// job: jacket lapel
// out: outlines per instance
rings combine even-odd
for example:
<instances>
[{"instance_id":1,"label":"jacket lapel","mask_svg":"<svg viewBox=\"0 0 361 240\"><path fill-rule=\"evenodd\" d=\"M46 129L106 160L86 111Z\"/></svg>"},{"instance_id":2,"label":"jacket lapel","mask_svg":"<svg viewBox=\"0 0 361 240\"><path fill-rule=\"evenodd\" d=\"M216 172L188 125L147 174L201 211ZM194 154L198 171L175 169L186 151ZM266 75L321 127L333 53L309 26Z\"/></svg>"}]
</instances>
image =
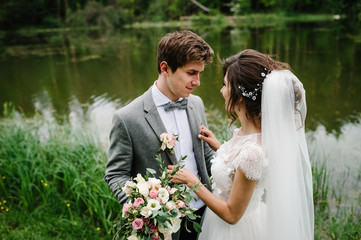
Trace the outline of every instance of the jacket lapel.
<instances>
[{"instance_id":1,"label":"jacket lapel","mask_svg":"<svg viewBox=\"0 0 361 240\"><path fill-rule=\"evenodd\" d=\"M191 101L188 101L188 105L187 109L188 119L189 121L192 138L193 145L193 149L197 162L198 162L202 159L203 153L203 146L201 141L198 137L198 136L200 132L201 121L197 116L195 109Z\"/></svg>"},{"instance_id":2,"label":"jacket lapel","mask_svg":"<svg viewBox=\"0 0 361 240\"><path fill-rule=\"evenodd\" d=\"M152 97L152 93L151 88L144 94L144 107L145 117L151 128L159 141L159 147L161 146L160 137L161 134L166 132L166 129L164 125L158 112L157 108L154 103L154 101ZM165 150L167 156L169 161L173 164L177 164L177 160L174 154L170 154L169 150Z\"/></svg>"}]
</instances>

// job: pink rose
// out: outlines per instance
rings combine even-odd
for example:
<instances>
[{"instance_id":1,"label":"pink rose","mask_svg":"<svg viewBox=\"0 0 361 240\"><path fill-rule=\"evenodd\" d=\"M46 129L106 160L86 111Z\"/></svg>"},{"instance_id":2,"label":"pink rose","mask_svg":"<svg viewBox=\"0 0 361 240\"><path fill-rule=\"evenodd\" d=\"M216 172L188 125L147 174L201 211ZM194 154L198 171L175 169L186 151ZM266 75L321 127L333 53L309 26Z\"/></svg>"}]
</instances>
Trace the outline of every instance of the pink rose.
<instances>
[{"instance_id":1,"label":"pink rose","mask_svg":"<svg viewBox=\"0 0 361 240\"><path fill-rule=\"evenodd\" d=\"M122 212L125 214L126 214L131 206L131 205L127 203L126 202L123 206Z\"/></svg>"},{"instance_id":2,"label":"pink rose","mask_svg":"<svg viewBox=\"0 0 361 240\"><path fill-rule=\"evenodd\" d=\"M177 188L171 188L168 190L170 194L174 194L177 190Z\"/></svg>"},{"instance_id":3,"label":"pink rose","mask_svg":"<svg viewBox=\"0 0 361 240\"><path fill-rule=\"evenodd\" d=\"M135 183L131 181L126 181L125 185L124 186L123 188L122 186L122 191L124 191L128 196L133 190L134 185L135 187Z\"/></svg>"},{"instance_id":4,"label":"pink rose","mask_svg":"<svg viewBox=\"0 0 361 240\"><path fill-rule=\"evenodd\" d=\"M144 204L144 200L142 198L138 198L134 201L133 206L133 208L136 209L138 207L142 204Z\"/></svg>"},{"instance_id":5,"label":"pink rose","mask_svg":"<svg viewBox=\"0 0 361 240\"><path fill-rule=\"evenodd\" d=\"M184 202L179 200L178 202L177 200L177 206L180 208L184 208L185 207L185 203Z\"/></svg>"},{"instance_id":6,"label":"pink rose","mask_svg":"<svg viewBox=\"0 0 361 240\"><path fill-rule=\"evenodd\" d=\"M149 197L152 198L156 198L158 195L158 191L154 189L155 190L151 190L149 194Z\"/></svg>"},{"instance_id":7,"label":"pink rose","mask_svg":"<svg viewBox=\"0 0 361 240\"><path fill-rule=\"evenodd\" d=\"M153 233L152 238L154 240L161 240L160 236L158 235L154 235Z\"/></svg>"},{"instance_id":8,"label":"pink rose","mask_svg":"<svg viewBox=\"0 0 361 240\"><path fill-rule=\"evenodd\" d=\"M129 187L127 186L131 187L134 187L135 185L136 184L132 181L126 181L125 186Z\"/></svg>"},{"instance_id":9,"label":"pink rose","mask_svg":"<svg viewBox=\"0 0 361 240\"><path fill-rule=\"evenodd\" d=\"M127 186L123 186L125 187L122 187L122 191L126 193L127 195L130 191L130 190Z\"/></svg>"},{"instance_id":10,"label":"pink rose","mask_svg":"<svg viewBox=\"0 0 361 240\"><path fill-rule=\"evenodd\" d=\"M168 201L170 202L167 202L165 206L169 211L175 208L176 206L174 202L172 201Z\"/></svg>"},{"instance_id":11,"label":"pink rose","mask_svg":"<svg viewBox=\"0 0 361 240\"><path fill-rule=\"evenodd\" d=\"M156 184L155 188L158 189L160 189L162 187L161 184Z\"/></svg>"},{"instance_id":12,"label":"pink rose","mask_svg":"<svg viewBox=\"0 0 361 240\"><path fill-rule=\"evenodd\" d=\"M143 221L145 225L149 225L150 221L150 219L146 218L144 218Z\"/></svg>"},{"instance_id":13,"label":"pink rose","mask_svg":"<svg viewBox=\"0 0 361 240\"><path fill-rule=\"evenodd\" d=\"M143 226L143 220L140 218L135 219L132 223L132 227L137 230L141 229Z\"/></svg>"},{"instance_id":14,"label":"pink rose","mask_svg":"<svg viewBox=\"0 0 361 240\"><path fill-rule=\"evenodd\" d=\"M148 187L150 190L152 187L152 183L149 181L147 181Z\"/></svg>"},{"instance_id":15,"label":"pink rose","mask_svg":"<svg viewBox=\"0 0 361 240\"><path fill-rule=\"evenodd\" d=\"M153 225L151 225L150 230L153 235L154 232L158 232L158 227L157 227Z\"/></svg>"}]
</instances>

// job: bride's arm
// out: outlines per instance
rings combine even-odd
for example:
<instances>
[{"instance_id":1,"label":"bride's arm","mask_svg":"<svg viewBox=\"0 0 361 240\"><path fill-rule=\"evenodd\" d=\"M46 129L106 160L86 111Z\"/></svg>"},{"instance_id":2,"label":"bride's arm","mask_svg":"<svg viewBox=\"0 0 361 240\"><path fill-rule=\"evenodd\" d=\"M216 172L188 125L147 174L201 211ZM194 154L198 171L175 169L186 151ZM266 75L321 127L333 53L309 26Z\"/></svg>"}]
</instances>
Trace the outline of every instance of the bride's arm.
<instances>
[{"instance_id":1,"label":"bride's arm","mask_svg":"<svg viewBox=\"0 0 361 240\"><path fill-rule=\"evenodd\" d=\"M251 180L247 179L243 172L238 168L237 168L235 176L230 195L227 201L221 199L214 195L205 187L203 185L195 190L195 192L206 205L222 219L230 224L236 224L240 220L244 213L248 205L257 182L256 180ZM177 183L181 183L185 184L191 188L197 185L200 181L196 176L187 169L183 168L174 175L171 182ZM168 171L170 174L174 166L168 166Z\"/></svg>"}]
</instances>

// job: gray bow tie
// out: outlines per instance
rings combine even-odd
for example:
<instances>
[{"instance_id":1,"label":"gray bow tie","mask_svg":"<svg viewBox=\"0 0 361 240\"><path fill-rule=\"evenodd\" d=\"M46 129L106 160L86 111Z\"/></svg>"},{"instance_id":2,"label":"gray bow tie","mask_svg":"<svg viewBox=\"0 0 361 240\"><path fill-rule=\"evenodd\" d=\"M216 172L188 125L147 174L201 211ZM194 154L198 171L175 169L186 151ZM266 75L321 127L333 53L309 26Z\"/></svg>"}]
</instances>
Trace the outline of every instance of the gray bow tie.
<instances>
[{"instance_id":1,"label":"gray bow tie","mask_svg":"<svg viewBox=\"0 0 361 240\"><path fill-rule=\"evenodd\" d=\"M174 102L168 102L168 103L164 105L164 110L167 111L172 110L177 108L180 109L185 109L187 108L187 104L188 100L184 98L180 101Z\"/></svg>"}]
</instances>

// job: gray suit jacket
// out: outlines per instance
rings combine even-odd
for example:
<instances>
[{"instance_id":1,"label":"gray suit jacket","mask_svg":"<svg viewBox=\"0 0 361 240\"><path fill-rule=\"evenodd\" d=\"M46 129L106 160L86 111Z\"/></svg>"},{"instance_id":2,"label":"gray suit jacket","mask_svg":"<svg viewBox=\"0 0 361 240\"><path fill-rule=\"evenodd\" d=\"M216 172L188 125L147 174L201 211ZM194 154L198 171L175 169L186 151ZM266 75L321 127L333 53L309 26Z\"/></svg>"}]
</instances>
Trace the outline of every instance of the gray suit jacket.
<instances>
[{"instance_id":1,"label":"gray suit jacket","mask_svg":"<svg viewBox=\"0 0 361 240\"><path fill-rule=\"evenodd\" d=\"M115 113L113 117L113 126L110 135L110 144L108 160L106 167L105 180L112 191L122 205L127 199L125 194L119 187L118 183L124 184L131 177L135 177L139 173L143 175L146 173L146 168L152 168L158 172L158 163L156 160L156 156L161 145L160 136L166 129L163 123L153 100L151 89L149 90ZM192 135L193 146L199 175L203 184L209 189L211 189L209 178L212 158L214 153L207 143L198 139L201 124L206 125L206 121L203 102L200 97L193 95L189 95L188 102L187 113ZM170 164L176 164L177 160L174 154L170 154L168 150L160 152L162 159L166 166Z\"/></svg>"}]
</instances>

